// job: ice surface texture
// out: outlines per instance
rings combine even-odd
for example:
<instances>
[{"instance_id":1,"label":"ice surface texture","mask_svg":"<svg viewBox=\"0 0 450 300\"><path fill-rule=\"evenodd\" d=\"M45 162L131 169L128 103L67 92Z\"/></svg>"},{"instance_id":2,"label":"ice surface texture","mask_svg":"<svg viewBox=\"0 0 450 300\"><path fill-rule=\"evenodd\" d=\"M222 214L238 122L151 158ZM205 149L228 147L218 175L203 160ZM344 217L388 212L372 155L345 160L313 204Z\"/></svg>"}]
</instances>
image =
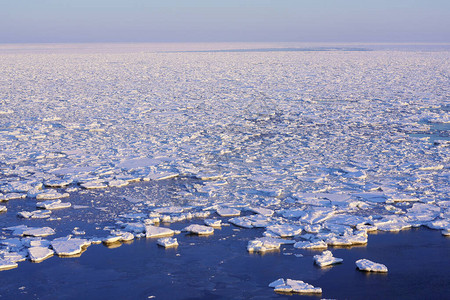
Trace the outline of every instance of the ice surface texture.
<instances>
[{"instance_id":1,"label":"ice surface texture","mask_svg":"<svg viewBox=\"0 0 450 300\"><path fill-rule=\"evenodd\" d=\"M358 269L362 271L373 272L380 272L384 273L388 272L388 270L386 266L382 264L373 262L367 259L360 259L355 262Z\"/></svg>"},{"instance_id":2,"label":"ice surface texture","mask_svg":"<svg viewBox=\"0 0 450 300\"><path fill-rule=\"evenodd\" d=\"M322 293L322 289L313 286L300 280L296 280L288 279L285 280L281 278L269 284L269 287L273 287L275 292L289 293L312 294L320 294Z\"/></svg>"},{"instance_id":3,"label":"ice surface texture","mask_svg":"<svg viewBox=\"0 0 450 300\"><path fill-rule=\"evenodd\" d=\"M60 230L51 221L53 216L76 209L93 209L100 227L115 223L99 240L109 239L123 241L138 237L160 237L174 235L175 231L155 223L170 223L214 216L218 222L206 221L206 225L231 224L244 228L265 228L264 235L248 243L248 251L262 252L279 249L279 237L288 238L300 248L367 244L370 230L395 231L424 225L448 235L450 231L448 126L450 114L447 103L450 56L449 52L407 52L385 51L353 52L295 52L227 53L158 53L145 50L131 53L97 53L95 49L81 54L67 52L52 56L51 47L43 52L2 54L0 46L0 201L0 218L15 217L5 227L38 221L37 229L19 228L4 231L5 238L15 235L71 234ZM173 189L171 206L164 205L167 199L121 195L121 190L128 188L135 182L165 180L173 182L184 181ZM63 202L59 199L87 192L104 197L115 195L128 200L119 213L113 213L97 199L90 203ZM81 241L69 240L54 244L60 253L78 253ZM10 201L24 201L21 211L11 210ZM45 209L66 208L60 211L33 210L37 207ZM75 221L69 218L61 218L61 223Z\"/></svg>"}]
</instances>

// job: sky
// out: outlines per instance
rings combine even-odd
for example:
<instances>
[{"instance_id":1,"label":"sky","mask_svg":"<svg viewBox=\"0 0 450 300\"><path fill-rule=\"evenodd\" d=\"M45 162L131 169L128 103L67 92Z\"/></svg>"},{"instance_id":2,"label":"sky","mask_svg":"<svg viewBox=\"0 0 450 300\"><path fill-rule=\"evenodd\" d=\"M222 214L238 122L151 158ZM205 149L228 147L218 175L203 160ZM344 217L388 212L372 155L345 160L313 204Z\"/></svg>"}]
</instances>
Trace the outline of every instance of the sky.
<instances>
[{"instance_id":1,"label":"sky","mask_svg":"<svg viewBox=\"0 0 450 300\"><path fill-rule=\"evenodd\" d=\"M357 42L420 43L450 43L450 0L159 0L0 0L0 43L53 43L76 42Z\"/></svg>"}]
</instances>

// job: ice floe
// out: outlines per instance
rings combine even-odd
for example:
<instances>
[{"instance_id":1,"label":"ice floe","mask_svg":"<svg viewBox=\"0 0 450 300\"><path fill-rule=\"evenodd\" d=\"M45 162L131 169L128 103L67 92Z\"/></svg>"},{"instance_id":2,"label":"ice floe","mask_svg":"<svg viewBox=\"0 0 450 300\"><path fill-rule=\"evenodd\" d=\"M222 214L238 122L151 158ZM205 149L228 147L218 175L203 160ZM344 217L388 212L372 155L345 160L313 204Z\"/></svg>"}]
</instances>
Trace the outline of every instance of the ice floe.
<instances>
[{"instance_id":1,"label":"ice floe","mask_svg":"<svg viewBox=\"0 0 450 300\"><path fill-rule=\"evenodd\" d=\"M70 196L70 194L68 193L60 193L56 191L44 191L40 193L39 193L35 196L37 200L51 200L55 199L66 198Z\"/></svg>"},{"instance_id":2,"label":"ice floe","mask_svg":"<svg viewBox=\"0 0 450 300\"><path fill-rule=\"evenodd\" d=\"M204 221L205 225L213 227L221 227L222 223L222 220L218 219L205 219Z\"/></svg>"},{"instance_id":3,"label":"ice floe","mask_svg":"<svg viewBox=\"0 0 450 300\"><path fill-rule=\"evenodd\" d=\"M61 202L61 200L49 200L47 201L43 201L36 204L36 207L39 208L50 210L55 209L60 209L72 207L70 202Z\"/></svg>"},{"instance_id":4,"label":"ice floe","mask_svg":"<svg viewBox=\"0 0 450 300\"><path fill-rule=\"evenodd\" d=\"M69 236L70 237L66 237L55 239L51 242L51 246L55 253L59 256L73 256L81 254L84 248L88 247L91 243L90 241L84 239L76 238L72 238Z\"/></svg>"},{"instance_id":5,"label":"ice floe","mask_svg":"<svg viewBox=\"0 0 450 300\"><path fill-rule=\"evenodd\" d=\"M389 271L388 270L387 267L383 264L373 262L367 259L360 259L355 262L358 269L362 271L373 272L381 272L385 273Z\"/></svg>"},{"instance_id":6,"label":"ice floe","mask_svg":"<svg viewBox=\"0 0 450 300\"><path fill-rule=\"evenodd\" d=\"M281 245L284 244L292 244L296 242L292 240L281 239L269 237L261 237L263 238L258 238L254 240L249 241L247 247L248 252L255 252L264 253L270 251L279 250Z\"/></svg>"},{"instance_id":7,"label":"ice floe","mask_svg":"<svg viewBox=\"0 0 450 300\"><path fill-rule=\"evenodd\" d=\"M55 231L51 228L49 227L35 228L30 227L26 229L22 232L23 237L24 236L43 237L55 234Z\"/></svg>"},{"instance_id":8,"label":"ice floe","mask_svg":"<svg viewBox=\"0 0 450 300\"><path fill-rule=\"evenodd\" d=\"M28 248L28 252L29 258L32 262L40 262L54 255L54 251L46 247L35 246L33 247Z\"/></svg>"},{"instance_id":9,"label":"ice floe","mask_svg":"<svg viewBox=\"0 0 450 300\"><path fill-rule=\"evenodd\" d=\"M294 248L305 249L316 249L318 250L327 249L328 245L324 241L320 240L321 241L308 242L310 241L302 241L296 242L293 246Z\"/></svg>"},{"instance_id":10,"label":"ice floe","mask_svg":"<svg viewBox=\"0 0 450 300\"><path fill-rule=\"evenodd\" d=\"M49 218L52 212L49 210L37 210L35 211L28 212L26 211L18 212L17 215L18 217L26 219L42 219Z\"/></svg>"},{"instance_id":11,"label":"ice floe","mask_svg":"<svg viewBox=\"0 0 450 300\"><path fill-rule=\"evenodd\" d=\"M12 269L18 267L18 264L16 262L8 261L10 260L0 259L0 271Z\"/></svg>"},{"instance_id":12,"label":"ice floe","mask_svg":"<svg viewBox=\"0 0 450 300\"><path fill-rule=\"evenodd\" d=\"M329 266L335 264L337 264L343 262L343 259L334 257L331 251L327 250L328 251L324 251L322 254L318 255L314 255L314 260L315 264L321 267Z\"/></svg>"},{"instance_id":13,"label":"ice floe","mask_svg":"<svg viewBox=\"0 0 450 300\"><path fill-rule=\"evenodd\" d=\"M171 236L175 234L175 232L171 229L169 228L159 227L151 225L146 225L145 228L145 233L147 238L151 238L164 237Z\"/></svg>"},{"instance_id":14,"label":"ice floe","mask_svg":"<svg viewBox=\"0 0 450 300\"><path fill-rule=\"evenodd\" d=\"M284 279L281 278L269 284L269 287L273 287L275 292L288 293L311 294L320 294L322 293L322 289L314 286L310 284L304 282L300 280Z\"/></svg>"},{"instance_id":15,"label":"ice floe","mask_svg":"<svg viewBox=\"0 0 450 300\"><path fill-rule=\"evenodd\" d=\"M300 235L302 231L302 227L297 225L283 224L279 224L281 225L271 225L266 227L267 231L276 235L280 237L292 237L298 235Z\"/></svg>"},{"instance_id":16,"label":"ice floe","mask_svg":"<svg viewBox=\"0 0 450 300\"><path fill-rule=\"evenodd\" d=\"M214 233L214 228L210 226L201 225L195 224L191 224L183 229L183 231L186 231L194 234L201 235L210 235Z\"/></svg>"},{"instance_id":17,"label":"ice floe","mask_svg":"<svg viewBox=\"0 0 450 300\"><path fill-rule=\"evenodd\" d=\"M169 237L165 238L161 238L157 240L157 244L165 248L176 247L178 246L178 242L176 238L172 238Z\"/></svg>"},{"instance_id":18,"label":"ice floe","mask_svg":"<svg viewBox=\"0 0 450 300\"><path fill-rule=\"evenodd\" d=\"M241 212L240 210L233 208L221 207L216 210L216 211L218 215L222 217L239 216Z\"/></svg>"}]
</instances>

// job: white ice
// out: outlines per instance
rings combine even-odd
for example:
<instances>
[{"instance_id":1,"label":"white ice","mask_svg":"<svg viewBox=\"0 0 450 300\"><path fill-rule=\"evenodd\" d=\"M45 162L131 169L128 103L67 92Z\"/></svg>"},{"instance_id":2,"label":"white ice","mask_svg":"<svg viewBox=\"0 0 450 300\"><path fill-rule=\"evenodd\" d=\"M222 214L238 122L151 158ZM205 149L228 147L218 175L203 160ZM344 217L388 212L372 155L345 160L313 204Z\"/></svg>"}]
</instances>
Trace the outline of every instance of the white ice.
<instances>
[{"instance_id":1,"label":"white ice","mask_svg":"<svg viewBox=\"0 0 450 300\"><path fill-rule=\"evenodd\" d=\"M304 282L300 280L285 279L279 279L269 284L269 287L273 287L275 292L289 293L312 294L320 294L322 293L322 289L314 286L310 284Z\"/></svg>"},{"instance_id":2,"label":"white ice","mask_svg":"<svg viewBox=\"0 0 450 300\"><path fill-rule=\"evenodd\" d=\"M28 252L29 258L32 262L40 262L50 257L54 254L54 251L46 247L42 247L37 246L33 247L28 248Z\"/></svg>"},{"instance_id":3,"label":"white ice","mask_svg":"<svg viewBox=\"0 0 450 300\"><path fill-rule=\"evenodd\" d=\"M191 224L183 229L183 231L186 231L194 234L201 235L210 235L214 233L214 228L209 226L195 224Z\"/></svg>"},{"instance_id":4,"label":"white ice","mask_svg":"<svg viewBox=\"0 0 450 300\"><path fill-rule=\"evenodd\" d=\"M40 202L35 205L37 206L35 207L49 210L56 209L60 209L72 207L70 202L61 202L61 200L57 199L59 200L49 200Z\"/></svg>"},{"instance_id":5,"label":"white ice","mask_svg":"<svg viewBox=\"0 0 450 300\"><path fill-rule=\"evenodd\" d=\"M83 250L83 249L87 247L92 243L89 241L84 239L76 238L64 237L66 238L60 238L56 239L51 242L51 246L52 248L58 256L74 256L80 254Z\"/></svg>"},{"instance_id":6,"label":"white ice","mask_svg":"<svg viewBox=\"0 0 450 300\"><path fill-rule=\"evenodd\" d=\"M355 262L358 269L362 271L373 272L381 272L385 273L389 271L388 270L386 266L384 264L376 263L367 259L360 259Z\"/></svg>"},{"instance_id":7,"label":"white ice","mask_svg":"<svg viewBox=\"0 0 450 300\"><path fill-rule=\"evenodd\" d=\"M163 237L170 236L174 235L175 232L171 229L169 228L159 227L151 225L146 225L145 228L146 237L149 238Z\"/></svg>"},{"instance_id":8,"label":"white ice","mask_svg":"<svg viewBox=\"0 0 450 300\"><path fill-rule=\"evenodd\" d=\"M218 215L222 217L239 216L241 212L240 211L240 210L234 208L222 207L221 207L216 210L216 211Z\"/></svg>"},{"instance_id":9,"label":"white ice","mask_svg":"<svg viewBox=\"0 0 450 300\"><path fill-rule=\"evenodd\" d=\"M318 255L314 255L314 263L321 267L329 266L335 264L337 264L343 262L343 259L334 257L331 251L327 250L328 251L324 251L322 254Z\"/></svg>"},{"instance_id":10,"label":"white ice","mask_svg":"<svg viewBox=\"0 0 450 300\"><path fill-rule=\"evenodd\" d=\"M173 247L177 247L178 246L178 242L176 238L172 238L168 237L166 238L161 238L157 240L157 244L165 248Z\"/></svg>"}]
</instances>

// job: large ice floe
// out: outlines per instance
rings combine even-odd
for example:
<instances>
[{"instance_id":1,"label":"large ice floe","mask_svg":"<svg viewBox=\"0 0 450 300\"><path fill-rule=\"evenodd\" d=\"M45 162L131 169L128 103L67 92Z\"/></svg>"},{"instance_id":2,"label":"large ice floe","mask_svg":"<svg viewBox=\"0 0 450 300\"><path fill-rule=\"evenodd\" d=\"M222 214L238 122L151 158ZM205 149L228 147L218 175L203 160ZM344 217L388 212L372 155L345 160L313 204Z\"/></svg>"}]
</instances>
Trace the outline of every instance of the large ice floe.
<instances>
[{"instance_id":1,"label":"large ice floe","mask_svg":"<svg viewBox=\"0 0 450 300\"><path fill-rule=\"evenodd\" d=\"M64 49L55 56L51 47L38 51L27 50L5 54L0 46L0 200L0 270L12 268L23 260L42 261L54 253L58 256L78 256L91 244L115 245L138 238L154 238L154 243L166 247L174 246L186 236L170 237L180 233L172 223L183 222L185 231L197 234L211 234L221 226L234 226L236 230L262 229L246 242L248 252L263 253L279 250L281 246L307 252L336 247L370 244L370 233L377 231L394 232L422 226L441 231L443 235L450 235L449 135L450 113L448 95L449 52L354 51L300 52L259 52L206 55L194 52L165 53L156 51L147 44L139 47L104 54L94 48L78 54ZM320 290L298 280L282 279L270 285L277 291L316 293ZM315 256L316 264L323 266L340 261L328 251Z\"/></svg>"}]
</instances>

